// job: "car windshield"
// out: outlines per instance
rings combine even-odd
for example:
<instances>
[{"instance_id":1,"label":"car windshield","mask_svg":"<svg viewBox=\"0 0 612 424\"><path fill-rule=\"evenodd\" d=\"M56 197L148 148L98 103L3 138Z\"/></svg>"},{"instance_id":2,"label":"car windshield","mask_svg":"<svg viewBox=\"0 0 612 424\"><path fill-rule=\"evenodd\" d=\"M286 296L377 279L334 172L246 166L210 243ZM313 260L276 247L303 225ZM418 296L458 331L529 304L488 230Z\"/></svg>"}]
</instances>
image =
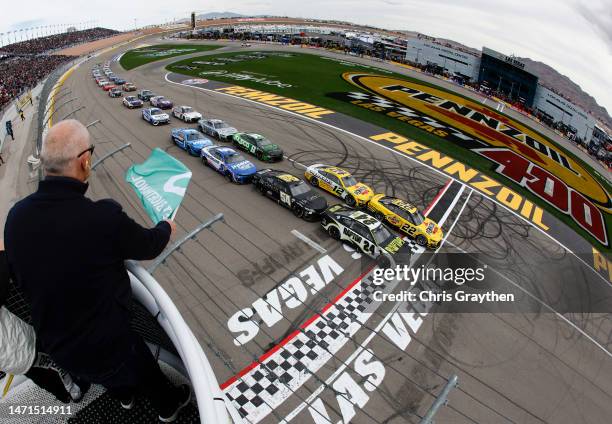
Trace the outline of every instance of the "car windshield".
<instances>
[{"instance_id":1,"label":"car windshield","mask_svg":"<svg viewBox=\"0 0 612 424\"><path fill-rule=\"evenodd\" d=\"M183 110L184 113L189 113L193 111L194 110L190 107L184 107Z\"/></svg>"},{"instance_id":2,"label":"car windshield","mask_svg":"<svg viewBox=\"0 0 612 424\"><path fill-rule=\"evenodd\" d=\"M410 214L412 218L412 220L415 225L419 225L423 223L424 219L425 219L421 213L418 210L413 213Z\"/></svg>"},{"instance_id":3,"label":"car windshield","mask_svg":"<svg viewBox=\"0 0 612 424\"><path fill-rule=\"evenodd\" d=\"M296 196L305 194L310 192L310 189L305 183L301 182L300 183L293 185L290 186L290 188L292 196Z\"/></svg>"},{"instance_id":4,"label":"car windshield","mask_svg":"<svg viewBox=\"0 0 612 424\"><path fill-rule=\"evenodd\" d=\"M229 126L226 123L222 122L216 122L218 123L213 123L213 127L216 129L219 129L226 128Z\"/></svg>"},{"instance_id":5,"label":"car windshield","mask_svg":"<svg viewBox=\"0 0 612 424\"><path fill-rule=\"evenodd\" d=\"M148 95L152 94L152 92L148 90L143 90L142 93L144 95Z\"/></svg>"},{"instance_id":6,"label":"car windshield","mask_svg":"<svg viewBox=\"0 0 612 424\"><path fill-rule=\"evenodd\" d=\"M130 96L125 99L128 101L134 101L137 99L133 96Z\"/></svg>"},{"instance_id":7,"label":"car windshield","mask_svg":"<svg viewBox=\"0 0 612 424\"><path fill-rule=\"evenodd\" d=\"M229 156L228 155L226 162L226 163L231 164L238 163L244 161L245 159L242 155L238 154L233 154Z\"/></svg>"},{"instance_id":8,"label":"car windshield","mask_svg":"<svg viewBox=\"0 0 612 424\"><path fill-rule=\"evenodd\" d=\"M382 244L385 240L389 239L392 235L388 229L383 225L379 225L378 227L371 231L374 238L374 240L378 245Z\"/></svg>"},{"instance_id":9,"label":"car windshield","mask_svg":"<svg viewBox=\"0 0 612 424\"><path fill-rule=\"evenodd\" d=\"M187 133L186 135L186 139L189 141L193 141L198 140L203 138L199 133L195 132L191 133Z\"/></svg>"},{"instance_id":10,"label":"car windshield","mask_svg":"<svg viewBox=\"0 0 612 424\"><path fill-rule=\"evenodd\" d=\"M342 179L346 187L350 187L356 185L357 183L357 181L351 176L347 176Z\"/></svg>"},{"instance_id":11,"label":"car windshield","mask_svg":"<svg viewBox=\"0 0 612 424\"><path fill-rule=\"evenodd\" d=\"M273 144L267 139L262 137L263 138L253 138L254 141L260 146L265 146Z\"/></svg>"},{"instance_id":12,"label":"car windshield","mask_svg":"<svg viewBox=\"0 0 612 424\"><path fill-rule=\"evenodd\" d=\"M163 113L161 110L152 110L151 113L151 115L159 115Z\"/></svg>"}]
</instances>

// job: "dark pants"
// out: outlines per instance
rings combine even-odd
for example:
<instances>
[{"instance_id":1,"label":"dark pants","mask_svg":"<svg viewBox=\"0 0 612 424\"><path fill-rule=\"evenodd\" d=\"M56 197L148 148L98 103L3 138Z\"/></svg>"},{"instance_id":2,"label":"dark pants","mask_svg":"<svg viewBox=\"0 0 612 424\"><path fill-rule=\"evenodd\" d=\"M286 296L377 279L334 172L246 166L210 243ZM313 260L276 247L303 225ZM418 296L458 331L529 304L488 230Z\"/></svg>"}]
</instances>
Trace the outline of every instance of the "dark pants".
<instances>
[{"instance_id":1,"label":"dark pants","mask_svg":"<svg viewBox=\"0 0 612 424\"><path fill-rule=\"evenodd\" d=\"M56 399L63 403L70 403L71 398L65 387L59 374L54 369L47 369L33 367L24 375L33 381L36 385L54 395Z\"/></svg>"},{"instance_id":2,"label":"dark pants","mask_svg":"<svg viewBox=\"0 0 612 424\"><path fill-rule=\"evenodd\" d=\"M141 395L149 399L160 414L165 415L175 410L179 403L179 394L177 389L162 372L155 358L140 335L134 337L130 351L125 353L123 363L118 365L112 372L99 378L91 379L91 383L99 384L106 388L111 396L119 400L127 401L134 396Z\"/></svg>"}]
</instances>

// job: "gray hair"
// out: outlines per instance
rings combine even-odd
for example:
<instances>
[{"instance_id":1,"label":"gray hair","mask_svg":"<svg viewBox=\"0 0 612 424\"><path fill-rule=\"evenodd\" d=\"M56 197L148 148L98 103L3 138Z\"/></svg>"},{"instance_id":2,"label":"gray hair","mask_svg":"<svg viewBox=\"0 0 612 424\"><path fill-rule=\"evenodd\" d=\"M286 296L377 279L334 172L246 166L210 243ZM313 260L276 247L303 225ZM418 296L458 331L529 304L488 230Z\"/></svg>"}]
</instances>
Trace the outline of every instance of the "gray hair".
<instances>
[{"instance_id":1,"label":"gray hair","mask_svg":"<svg viewBox=\"0 0 612 424\"><path fill-rule=\"evenodd\" d=\"M62 175L69 170L71 163L81 152L89 147L90 139L89 133L85 126L78 121L73 119L69 119L60 122L54 125L48 132L43 142L41 154L41 158L44 169L47 173L58 174Z\"/></svg>"}]
</instances>

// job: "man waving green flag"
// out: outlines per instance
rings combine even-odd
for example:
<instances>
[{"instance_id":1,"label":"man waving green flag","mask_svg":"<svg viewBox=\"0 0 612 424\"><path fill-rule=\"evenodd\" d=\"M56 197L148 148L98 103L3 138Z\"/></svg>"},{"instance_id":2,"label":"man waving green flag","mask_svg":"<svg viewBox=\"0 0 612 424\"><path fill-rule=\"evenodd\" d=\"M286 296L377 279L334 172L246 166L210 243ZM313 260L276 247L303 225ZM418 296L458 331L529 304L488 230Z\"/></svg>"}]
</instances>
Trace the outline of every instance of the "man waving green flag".
<instances>
[{"instance_id":1,"label":"man waving green flag","mask_svg":"<svg viewBox=\"0 0 612 424\"><path fill-rule=\"evenodd\" d=\"M126 180L134 189L140 198L147 213L155 224L164 219L173 219L186 192L192 173L184 164L157 147L144 163L132 165L126 173Z\"/></svg>"}]
</instances>

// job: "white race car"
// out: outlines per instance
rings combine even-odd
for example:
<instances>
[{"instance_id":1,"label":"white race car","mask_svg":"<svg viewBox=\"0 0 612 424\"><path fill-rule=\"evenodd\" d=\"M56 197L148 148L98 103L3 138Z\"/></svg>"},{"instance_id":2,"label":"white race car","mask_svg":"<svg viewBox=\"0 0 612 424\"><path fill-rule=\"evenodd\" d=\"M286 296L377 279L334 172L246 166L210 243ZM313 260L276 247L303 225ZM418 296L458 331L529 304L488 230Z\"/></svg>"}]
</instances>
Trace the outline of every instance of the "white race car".
<instances>
[{"instance_id":1,"label":"white race car","mask_svg":"<svg viewBox=\"0 0 612 424\"><path fill-rule=\"evenodd\" d=\"M175 106L172 112L175 117L183 121L188 123L198 121L202 118L202 115L189 106Z\"/></svg>"},{"instance_id":2,"label":"white race car","mask_svg":"<svg viewBox=\"0 0 612 424\"><path fill-rule=\"evenodd\" d=\"M231 140L232 136L238 132L236 128L230 126L222 120L216 119L202 119L198 121L198 127L200 131L213 137L217 138L221 140Z\"/></svg>"}]
</instances>

